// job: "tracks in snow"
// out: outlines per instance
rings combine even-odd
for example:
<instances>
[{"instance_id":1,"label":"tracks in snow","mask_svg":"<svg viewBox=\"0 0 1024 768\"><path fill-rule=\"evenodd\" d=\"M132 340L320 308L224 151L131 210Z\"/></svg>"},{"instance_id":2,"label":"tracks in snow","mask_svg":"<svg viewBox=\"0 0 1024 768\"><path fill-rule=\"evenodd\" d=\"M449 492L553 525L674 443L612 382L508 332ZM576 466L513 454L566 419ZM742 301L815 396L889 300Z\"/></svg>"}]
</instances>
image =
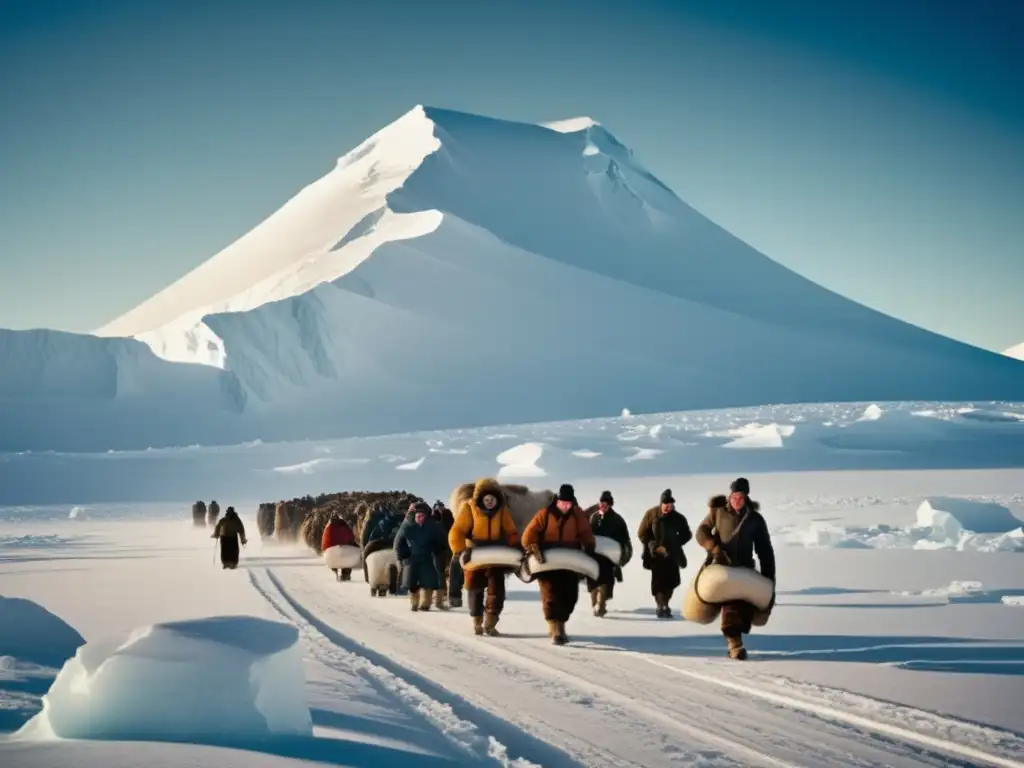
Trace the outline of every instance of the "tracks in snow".
<instances>
[{"instance_id":1,"label":"tracks in snow","mask_svg":"<svg viewBox=\"0 0 1024 768\"><path fill-rule=\"evenodd\" d=\"M577 764L555 749L515 731L505 723L486 713L473 711L450 696L438 695L437 687L425 679L419 679L381 655L369 652L321 622L288 596L271 572L265 570L261 576L251 569L249 575L254 588L286 619L297 626L301 636L315 658L326 666L357 671L381 684L394 695L396 701L415 710L470 759L515 768L536 768L542 759L545 766L573 766ZM494 734L515 743L517 757L510 757L508 749Z\"/></svg>"},{"instance_id":2,"label":"tracks in snow","mask_svg":"<svg viewBox=\"0 0 1024 768\"><path fill-rule=\"evenodd\" d=\"M757 676L735 677L736 663L723 661L689 662L684 670L656 658L615 647L581 643L558 649L534 639L480 638L466 634L464 613L425 617L402 612L396 601L377 602L348 592L345 607L357 609L339 615L336 595L322 591L318 580L295 591L305 603L303 607L285 593L292 605L365 656L372 647L387 648L394 672L426 681L427 686L468 707L468 718L487 710L498 713L506 730L512 721L521 735L508 735L510 744L526 733L563 746L584 765L681 764L708 766L739 765L977 766L988 765L1021 768L1022 740L1012 734L816 686L803 686L777 677L756 683ZM337 615L346 632L343 636L312 613L325 617ZM530 758L549 766L558 764L537 756ZM425 676L446 681L444 689ZM452 631L453 621L459 621L459 631ZM308 575L295 572L297 582Z\"/></svg>"}]
</instances>

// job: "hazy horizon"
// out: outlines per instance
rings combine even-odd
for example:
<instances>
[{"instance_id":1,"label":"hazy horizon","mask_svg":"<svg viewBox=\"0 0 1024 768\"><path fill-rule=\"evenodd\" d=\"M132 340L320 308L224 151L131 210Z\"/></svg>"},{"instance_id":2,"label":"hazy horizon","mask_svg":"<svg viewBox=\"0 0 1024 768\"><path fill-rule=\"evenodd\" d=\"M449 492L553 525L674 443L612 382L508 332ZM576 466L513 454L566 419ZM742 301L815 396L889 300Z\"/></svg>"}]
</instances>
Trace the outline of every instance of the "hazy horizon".
<instances>
[{"instance_id":1,"label":"hazy horizon","mask_svg":"<svg viewBox=\"0 0 1024 768\"><path fill-rule=\"evenodd\" d=\"M904 2L762 3L572 2L487 8L461 1L431 5L395 1L364 8L324 2L157 2L36 0L0 6L0 99L6 110L0 125L0 327L91 331L127 311L227 246L332 167L334 160L418 103L534 123L587 114L606 126L685 202L778 262L840 294L917 325L997 352L1024 341L1024 218L1024 56L1017 42L1024 33L1024 8L991 1L971 4Z\"/></svg>"}]
</instances>

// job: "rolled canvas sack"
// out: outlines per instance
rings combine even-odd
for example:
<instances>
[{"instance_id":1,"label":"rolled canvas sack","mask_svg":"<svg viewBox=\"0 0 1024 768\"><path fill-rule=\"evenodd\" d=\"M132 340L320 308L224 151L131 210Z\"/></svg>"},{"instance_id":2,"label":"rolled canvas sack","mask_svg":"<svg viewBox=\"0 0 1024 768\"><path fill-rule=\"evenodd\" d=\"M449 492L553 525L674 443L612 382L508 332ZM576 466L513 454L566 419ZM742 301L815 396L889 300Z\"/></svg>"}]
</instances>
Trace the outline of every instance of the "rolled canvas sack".
<instances>
[{"instance_id":1,"label":"rolled canvas sack","mask_svg":"<svg viewBox=\"0 0 1024 768\"><path fill-rule=\"evenodd\" d=\"M366 556L367 580L371 587L389 587L389 567L397 567L397 558L393 548L388 548L375 551Z\"/></svg>"},{"instance_id":2,"label":"rolled canvas sack","mask_svg":"<svg viewBox=\"0 0 1024 768\"><path fill-rule=\"evenodd\" d=\"M358 547L346 545L337 545L327 549L323 553L323 557L326 567L334 569L352 569L358 567L361 563L361 551Z\"/></svg>"},{"instance_id":3,"label":"rolled canvas sack","mask_svg":"<svg viewBox=\"0 0 1024 768\"><path fill-rule=\"evenodd\" d=\"M695 575L684 596L683 615L687 620L703 624L711 623L717 617L722 603L734 601L744 601L753 605L757 610L752 624L762 626L768 621L767 609L774 593L774 583L753 569L711 564L702 566Z\"/></svg>"},{"instance_id":4,"label":"rolled canvas sack","mask_svg":"<svg viewBox=\"0 0 1024 768\"><path fill-rule=\"evenodd\" d=\"M475 546L471 548L472 552L469 562L463 565L463 570L467 572L482 568L497 567L503 567L518 569L522 562L524 555L522 549L501 545L489 545L485 546Z\"/></svg>"},{"instance_id":5,"label":"rolled canvas sack","mask_svg":"<svg viewBox=\"0 0 1024 768\"><path fill-rule=\"evenodd\" d=\"M621 565L622 555L623 554L621 545L615 540L609 537L595 535L595 553L604 557L611 561L615 565Z\"/></svg>"},{"instance_id":6,"label":"rolled canvas sack","mask_svg":"<svg viewBox=\"0 0 1024 768\"><path fill-rule=\"evenodd\" d=\"M540 563L535 556L531 555L525 560L524 567L530 576L529 581L539 574L552 571L565 570L571 571L594 580L598 579L599 571L599 566L596 560L580 550L567 548L554 548L544 551L545 563Z\"/></svg>"}]
</instances>

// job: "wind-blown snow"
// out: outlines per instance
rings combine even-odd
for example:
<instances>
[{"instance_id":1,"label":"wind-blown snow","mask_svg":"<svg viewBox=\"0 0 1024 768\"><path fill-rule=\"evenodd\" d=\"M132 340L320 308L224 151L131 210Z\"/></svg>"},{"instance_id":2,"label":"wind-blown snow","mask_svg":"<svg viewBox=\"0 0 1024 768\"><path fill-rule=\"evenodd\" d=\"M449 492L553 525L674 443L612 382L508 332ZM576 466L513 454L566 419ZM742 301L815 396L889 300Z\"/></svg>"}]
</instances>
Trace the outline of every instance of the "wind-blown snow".
<instances>
[{"instance_id":1,"label":"wind-blown snow","mask_svg":"<svg viewBox=\"0 0 1024 768\"><path fill-rule=\"evenodd\" d=\"M305 699L303 662L295 627L254 617L219 617L155 625L135 630L126 637L87 643L64 666L43 700L43 710L18 732L20 738L137 739L179 741L263 737L279 734L312 736L312 725Z\"/></svg>"},{"instance_id":2,"label":"wind-blown snow","mask_svg":"<svg viewBox=\"0 0 1024 768\"><path fill-rule=\"evenodd\" d=\"M186 276L97 332L106 337L133 336L133 340L41 332L0 332L0 369L19 373L0 382L0 449L104 450L348 436L594 417L621 412L624 400L635 413L773 403L916 399L1005 400L1024 391L1024 364L923 331L847 300L802 278L735 238L683 203L608 130L588 118L537 126L419 106L367 140L261 224ZM745 375L728 375L741 349Z\"/></svg>"}]
</instances>

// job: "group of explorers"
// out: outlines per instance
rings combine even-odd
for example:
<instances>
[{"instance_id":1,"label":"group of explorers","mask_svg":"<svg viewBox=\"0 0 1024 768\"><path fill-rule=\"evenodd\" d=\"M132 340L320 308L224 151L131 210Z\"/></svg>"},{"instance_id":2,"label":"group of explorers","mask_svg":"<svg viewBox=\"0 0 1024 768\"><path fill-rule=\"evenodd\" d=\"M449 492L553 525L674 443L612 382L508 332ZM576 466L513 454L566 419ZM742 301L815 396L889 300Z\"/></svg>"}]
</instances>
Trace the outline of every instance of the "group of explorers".
<instances>
[{"instance_id":1,"label":"group of explorers","mask_svg":"<svg viewBox=\"0 0 1024 768\"><path fill-rule=\"evenodd\" d=\"M597 504L582 510L571 485L563 484L549 506L538 511L522 532L518 530L499 482L487 478L477 482L473 494L454 515L440 500L431 507L422 501L414 503L404 513L378 502L371 508L357 545L355 533L339 514L334 516L324 529L322 549L337 545L361 546L364 559L374 551L393 547L400 568L392 586L370 588L375 595L408 593L411 611L429 611L432 605L441 610L462 606L462 593L465 588L474 634L495 636L506 597L505 579L516 569L504 565L465 569L476 551L492 545L516 546L542 563L553 548L581 549L600 564L596 580L569 570L553 570L537 573L543 612L553 644L567 644L566 626L578 602L580 581L585 577L595 617L605 616L617 582L623 582L622 568L633 558L633 546L626 522L615 510L611 491L603 491ZM711 497L706 515L696 530L696 541L706 552L706 562L755 569L755 553L763 576L775 582L775 558L769 532L756 501L749 499L750 485L744 477L732 482L729 494ZM658 619L672 619L670 603L687 563L683 548L694 537L686 518L677 508L671 489L663 491L658 504L645 512L636 534L642 546L642 564L649 574ZM750 632L755 606L737 600L722 605L721 626L730 659L746 659L742 636ZM595 534L613 539L623 548L620 564L595 553ZM350 581L351 569L336 569L337 580Z\"/></svg>"}]
</instances>

